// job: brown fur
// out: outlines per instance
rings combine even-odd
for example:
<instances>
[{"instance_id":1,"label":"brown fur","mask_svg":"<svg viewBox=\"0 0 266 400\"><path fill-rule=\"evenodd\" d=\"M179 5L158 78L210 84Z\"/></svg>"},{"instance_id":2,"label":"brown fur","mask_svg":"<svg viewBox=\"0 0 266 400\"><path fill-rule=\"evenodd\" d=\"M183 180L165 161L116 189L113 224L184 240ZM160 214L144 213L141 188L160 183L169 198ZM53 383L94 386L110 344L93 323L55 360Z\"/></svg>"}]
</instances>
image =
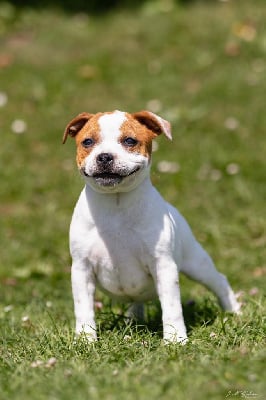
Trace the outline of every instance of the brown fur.
<instances>
[{"instance_id":1,"label":"brown fur","mask_svg":"<svg viewBox=\"0 0 266 400\"><path fill-rule=\"evenodd\" d=\"M93 149L95 145L100 142L100 136L98 120L103 114L99 113L95 115L93 115L93 116L83 127L78 133L75 138L76 139L77 151L76 161L79 168L82 167L83 160L88 156ZM95 144L89 148L85 148L82 144L83 140L88 139L86 138L91 138L94 140Z\"/></svg>"},{"instance_id":2,"label":"brown fur","mask_svg":"<svg viewBox=\"0 0 266 400\"><path fill-rule=\"evenodd\" d=\"M120 138L121 144L126 137L131 137L139 141L136 146L130 147L126 147L127 151L132 152L136 152L150 158L152 149L152 140L157 136L144 125L140 123L130 114L126 114L127 119L122 125L120 129L122 134Z\"/></svg>"},{"instance_id":3,"label":"brown fur","mask_svg":"<svg viewBox=\"0 0 266 400\"><path fill-rule=\"evenodd\" d=\"M121 125L120 130L121 132L120 143L123 144L123 140L127 137L131 137L139 141L135 146L130 147L126 147L126 150L130 152L136 152L150 158L152 149L152 141L155 137L163 132L163 128L156 118L156 116L147 111L141 111L133 114L125 113L127 120ZM100 129L98 122L99 118L104 115L113 113L114 112L109 112L93 114L83 112L70 121L65 130L63 138L63 144L67 139L68 135L76 138L77 154L76 158L78 167L81 168L84 160L90 153L94 147L101 140L99 131ZM82 144L83 140L87 138L92 138L96 144L86 149Z\"/></svg>"}]
</instances>

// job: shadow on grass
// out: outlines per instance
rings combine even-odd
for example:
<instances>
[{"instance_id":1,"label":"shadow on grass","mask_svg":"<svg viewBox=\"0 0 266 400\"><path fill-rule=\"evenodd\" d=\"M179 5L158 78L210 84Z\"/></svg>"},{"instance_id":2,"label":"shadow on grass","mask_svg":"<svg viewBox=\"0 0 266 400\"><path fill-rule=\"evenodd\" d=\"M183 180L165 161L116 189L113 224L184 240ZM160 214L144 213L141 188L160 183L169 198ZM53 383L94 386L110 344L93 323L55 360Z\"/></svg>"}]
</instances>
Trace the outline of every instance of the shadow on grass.
<instances>
[{"instance_id":1,"label":"shadow on grass","mask_svg":"<svg viewBox=\"0 0 266 400\"><path fill-rule=\"evenodd\" d=\"M100 15L107 13L116 9L126 8L131 9L137 8L144 4L144 3L151 2L151 0L100 0L102 1L94 0L78 0L74 1L70 0L38 0L40 1L32 0L10 0L9 3L18 8L33 8L37 9L52 8L62 9L66 12L87 12ZM184 4L192 2L196 0L175 0L176 3Z\"/></svg>"},{"instance_id":2,"label":"shadow on grass","mask_svg":"<svg viewBox=\"0 0 266 400\"><path fill-rule=\"evenodd\" d=\"M201 302L198 303L193 301L189 301L183 305L183 313L188 333L189 334L195 327L212 325L217 317L219 310L218 306L215 305L210 299L206 298Z\"/></svg>"},{"instance_id":3,"label":"shadow on grass","mask_svg":"<svg viewBox=\"0 0 266 400\"><path fill-rule=\"evenodd\" d=\"M135 322L126 316L126 309L121 312L123 313L114 313L111 308L105 312L101 311L98 316L100 323L100 328L102 332L118 330L125 332L127 327L130 326L135 331L139 333L147 331L153 335L157 335L162 338L163 327L162 326L162 316L159 302L151 304L148 303L146 317L144 322ZM183 313L188 335L195 327L212 325L217 317L220 309L208 298L199 303L192 301L183 304Z\"/></svg>"}]
</instances>

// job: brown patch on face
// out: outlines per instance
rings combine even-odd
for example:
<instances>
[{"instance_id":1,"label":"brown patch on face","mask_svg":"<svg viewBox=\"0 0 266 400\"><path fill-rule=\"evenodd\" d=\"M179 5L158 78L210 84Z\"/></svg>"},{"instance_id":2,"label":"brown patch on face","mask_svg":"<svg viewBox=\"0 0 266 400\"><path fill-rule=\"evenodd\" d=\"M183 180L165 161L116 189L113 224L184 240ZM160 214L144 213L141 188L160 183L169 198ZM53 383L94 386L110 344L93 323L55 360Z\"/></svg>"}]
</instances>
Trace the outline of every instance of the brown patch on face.
<instances>
[{"instance_id":1,"label":"brown patch on face","mask_svg":"<svg viewBox=\"0 0 266 400\"><path fill-rule=\"evenodd\" d=\"M100 135L100 128L98 122L99 118L104 114L102 113L98 113L92 117L82 128L75 137L76 141L77 149L76 161L79 168L83 166L85 158L89 155L94 148L100 141L101 140ZM85 139L91 139L93 140L93 144L87 147L85 147L83 143Z\"/></svg>"},{"instance_id":2,"label":"brown patch on face","mask_svg":"<svg viewBox=\"0 0 266 400\"><path fill-rule=\"evenodd\" d=\"M120 142L124 147L128 151L137 153L142 155L150 159L152 150L152 141L157 135L145 126L140 123L134 118L130 114L126 114L127 119L122 125L120 129L122 133L120 138ZM137 142L135 145L129 146L123 143L126 138L134 138Z\"/></svg>"}]
</instances>

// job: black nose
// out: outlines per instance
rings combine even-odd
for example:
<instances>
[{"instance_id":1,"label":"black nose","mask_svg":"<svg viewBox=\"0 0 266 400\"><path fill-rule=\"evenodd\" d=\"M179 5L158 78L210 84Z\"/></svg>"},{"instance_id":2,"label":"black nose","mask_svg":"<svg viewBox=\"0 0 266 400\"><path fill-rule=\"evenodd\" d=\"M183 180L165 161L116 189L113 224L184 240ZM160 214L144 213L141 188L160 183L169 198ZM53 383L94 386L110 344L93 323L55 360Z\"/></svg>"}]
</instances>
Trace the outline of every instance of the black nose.
<instances>
[{"instance_id":1,"label":"black nose","mask_svg":"<svg viewBox=\"0 0 266 400\"><path fill-rule=\"evenodd\" d=\"M103 165L109 164L113 162L114 158L112 154L110 153L102 153L98 155L96 159L97 163Z\"/></svg>"}]
</instances>

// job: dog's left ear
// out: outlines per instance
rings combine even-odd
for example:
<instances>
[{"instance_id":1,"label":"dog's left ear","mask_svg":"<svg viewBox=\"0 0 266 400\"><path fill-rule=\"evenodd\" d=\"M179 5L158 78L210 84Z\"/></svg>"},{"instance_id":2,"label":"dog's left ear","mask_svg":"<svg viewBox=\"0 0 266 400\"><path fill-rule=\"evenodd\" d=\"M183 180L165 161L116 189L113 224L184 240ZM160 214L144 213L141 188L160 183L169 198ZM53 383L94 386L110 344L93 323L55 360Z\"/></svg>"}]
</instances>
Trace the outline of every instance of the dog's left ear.
<instances>
[{"instance_id":1,"label":"dog's left ear","mask_svg":"<svg viewBox=\"0 0 266 400\"><path fill-rule=\"evenodd\" d=\"M84 112L78 115L73 119L69 122L65 129L63 137L63 145L66 141L69 134L71 137L75 137L77 134L93 115L93 114L88 113Z\"/></svg>"},{"instance_id":2,"label":"dog's left ear","mask_svg":"<svg viewBox=\"0 0 266 400\"><path fill-rule=\"evenodd\" d=\"M169 122L163 119L159 116L151 112L147 111L142 111L134 113L132 115L137 121L143 125L144 125L150 130L157 135L161 134L161 133L165 134L168 139L172 140L171 130L171 126Z\"/></svg>"}]
</instances>

